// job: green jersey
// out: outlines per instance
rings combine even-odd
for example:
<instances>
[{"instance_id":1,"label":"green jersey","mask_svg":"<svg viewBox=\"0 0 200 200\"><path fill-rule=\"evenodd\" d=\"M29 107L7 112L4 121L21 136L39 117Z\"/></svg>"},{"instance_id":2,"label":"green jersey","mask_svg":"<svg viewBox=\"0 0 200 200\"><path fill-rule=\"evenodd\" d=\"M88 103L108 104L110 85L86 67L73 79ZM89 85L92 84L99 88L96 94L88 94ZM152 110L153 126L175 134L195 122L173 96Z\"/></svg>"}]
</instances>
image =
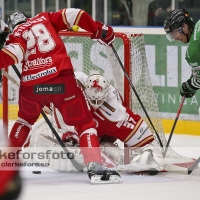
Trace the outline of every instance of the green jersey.
<instances>
[{"instance_id":1,"label":"green jersey","mask_svg":"<svg viewBox=\"0 0 200 200\"><path fill-rule=\"evenodd\" d=\"M190 66L192 67L192 70L191 83L194 87L199 88L200 88L200 19L195 25L194 29L190 37L189 44L188 48L187 49L185 58Z\"/></svg>"}]
</instances>

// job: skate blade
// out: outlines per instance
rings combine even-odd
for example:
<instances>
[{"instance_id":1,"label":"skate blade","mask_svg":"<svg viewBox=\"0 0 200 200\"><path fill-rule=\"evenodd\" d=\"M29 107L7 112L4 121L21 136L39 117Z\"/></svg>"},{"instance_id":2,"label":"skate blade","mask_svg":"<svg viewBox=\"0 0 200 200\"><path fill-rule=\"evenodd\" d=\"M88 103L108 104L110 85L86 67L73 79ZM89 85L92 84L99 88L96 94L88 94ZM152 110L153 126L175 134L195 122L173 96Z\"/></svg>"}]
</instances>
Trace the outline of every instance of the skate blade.
<instances>
[{"instance_id":1,"label":"skate blade","mask_svg":"<svg viewBox=\"0 0 200 200\"><path fill-rule=\"evenodd\" d=\"M110 180L101 180L101 177L103 176L99 175L95 175L91 177L91 184L95 185L98 184L119 184L123 182L121 178L122 177L120 177L116 175L111 175L109 179Z\"/></svg>"}]
</instances>

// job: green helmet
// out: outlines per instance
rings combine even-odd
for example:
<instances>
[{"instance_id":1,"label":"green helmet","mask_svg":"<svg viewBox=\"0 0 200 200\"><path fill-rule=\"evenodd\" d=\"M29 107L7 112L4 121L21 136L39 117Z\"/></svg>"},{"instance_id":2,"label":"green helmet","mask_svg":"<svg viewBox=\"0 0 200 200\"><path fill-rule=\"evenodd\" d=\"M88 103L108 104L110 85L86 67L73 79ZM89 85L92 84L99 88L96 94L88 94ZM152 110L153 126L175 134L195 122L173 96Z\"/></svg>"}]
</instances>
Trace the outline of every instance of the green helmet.
<instances>
[{"instance_id":1,"label":"green helmet","mask_svg":"<svg viewBox=\"0 0 200 200\"><path fill-rule=\"evenodd\" d=\"M192 18L188 12L184 9L176 9L172 11L171 11L169 15L166 18L164 22L164 29L166 33L169 33L175 30L180 29L181 29L181 28L184 23L188 25L190 29L193 28L195 23L194 22Z\"/></svg>"}]
</instances>

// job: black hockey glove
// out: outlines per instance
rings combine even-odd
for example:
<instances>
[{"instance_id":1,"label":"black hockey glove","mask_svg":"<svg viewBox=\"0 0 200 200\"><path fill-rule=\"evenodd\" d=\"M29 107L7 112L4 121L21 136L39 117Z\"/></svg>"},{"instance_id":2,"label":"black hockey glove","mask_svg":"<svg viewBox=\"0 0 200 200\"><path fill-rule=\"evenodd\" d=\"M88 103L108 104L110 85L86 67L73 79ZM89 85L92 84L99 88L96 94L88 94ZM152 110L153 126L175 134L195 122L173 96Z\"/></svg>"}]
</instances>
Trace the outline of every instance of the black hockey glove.
<instances>
[{"instance_id":1,"label":"black hockey glove","mask_svg":"<svg viewBox=\"0 0 200 200\"><path fill-rule=\"evenodd\" d=\"M182 83L182 85L180 89L180 94L181 96L185 96L186 98L190 98L194 96L194 95L198 89L199 88L195 88L195 87L191 85L191 79L186 80L188 81Z\"/></svg>"}]
</instances>

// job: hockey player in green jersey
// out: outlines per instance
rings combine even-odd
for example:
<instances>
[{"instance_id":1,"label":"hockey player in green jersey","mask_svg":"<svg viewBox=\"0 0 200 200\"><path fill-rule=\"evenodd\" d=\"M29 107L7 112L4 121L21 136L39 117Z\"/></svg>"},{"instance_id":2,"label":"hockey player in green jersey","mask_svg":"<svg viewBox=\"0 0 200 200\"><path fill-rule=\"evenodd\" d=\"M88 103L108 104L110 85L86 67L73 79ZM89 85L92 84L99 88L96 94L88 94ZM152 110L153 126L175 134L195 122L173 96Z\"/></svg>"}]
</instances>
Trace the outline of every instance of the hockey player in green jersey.
<instances>
[{"instance_id":1,"label":"hockey player in green jersey","mask_svg":"<svg viewBox=\"0 0 200 200\"><path fill-rule=\"evenodd\" d=\"M183 43L189 43L186 53L185 58L190 66L192 67L192 73L189 79L185 82L183 82L180 91L181 96L185 96L187 98L191 98L200 87L200 21L196 22L195 24L193 20L189 13L184 9L176 9L172 11L171 11L164 22L164 29L166 33L167 39L171 42L175 40L180 41Z\"/></svg>"}]
</instances>

